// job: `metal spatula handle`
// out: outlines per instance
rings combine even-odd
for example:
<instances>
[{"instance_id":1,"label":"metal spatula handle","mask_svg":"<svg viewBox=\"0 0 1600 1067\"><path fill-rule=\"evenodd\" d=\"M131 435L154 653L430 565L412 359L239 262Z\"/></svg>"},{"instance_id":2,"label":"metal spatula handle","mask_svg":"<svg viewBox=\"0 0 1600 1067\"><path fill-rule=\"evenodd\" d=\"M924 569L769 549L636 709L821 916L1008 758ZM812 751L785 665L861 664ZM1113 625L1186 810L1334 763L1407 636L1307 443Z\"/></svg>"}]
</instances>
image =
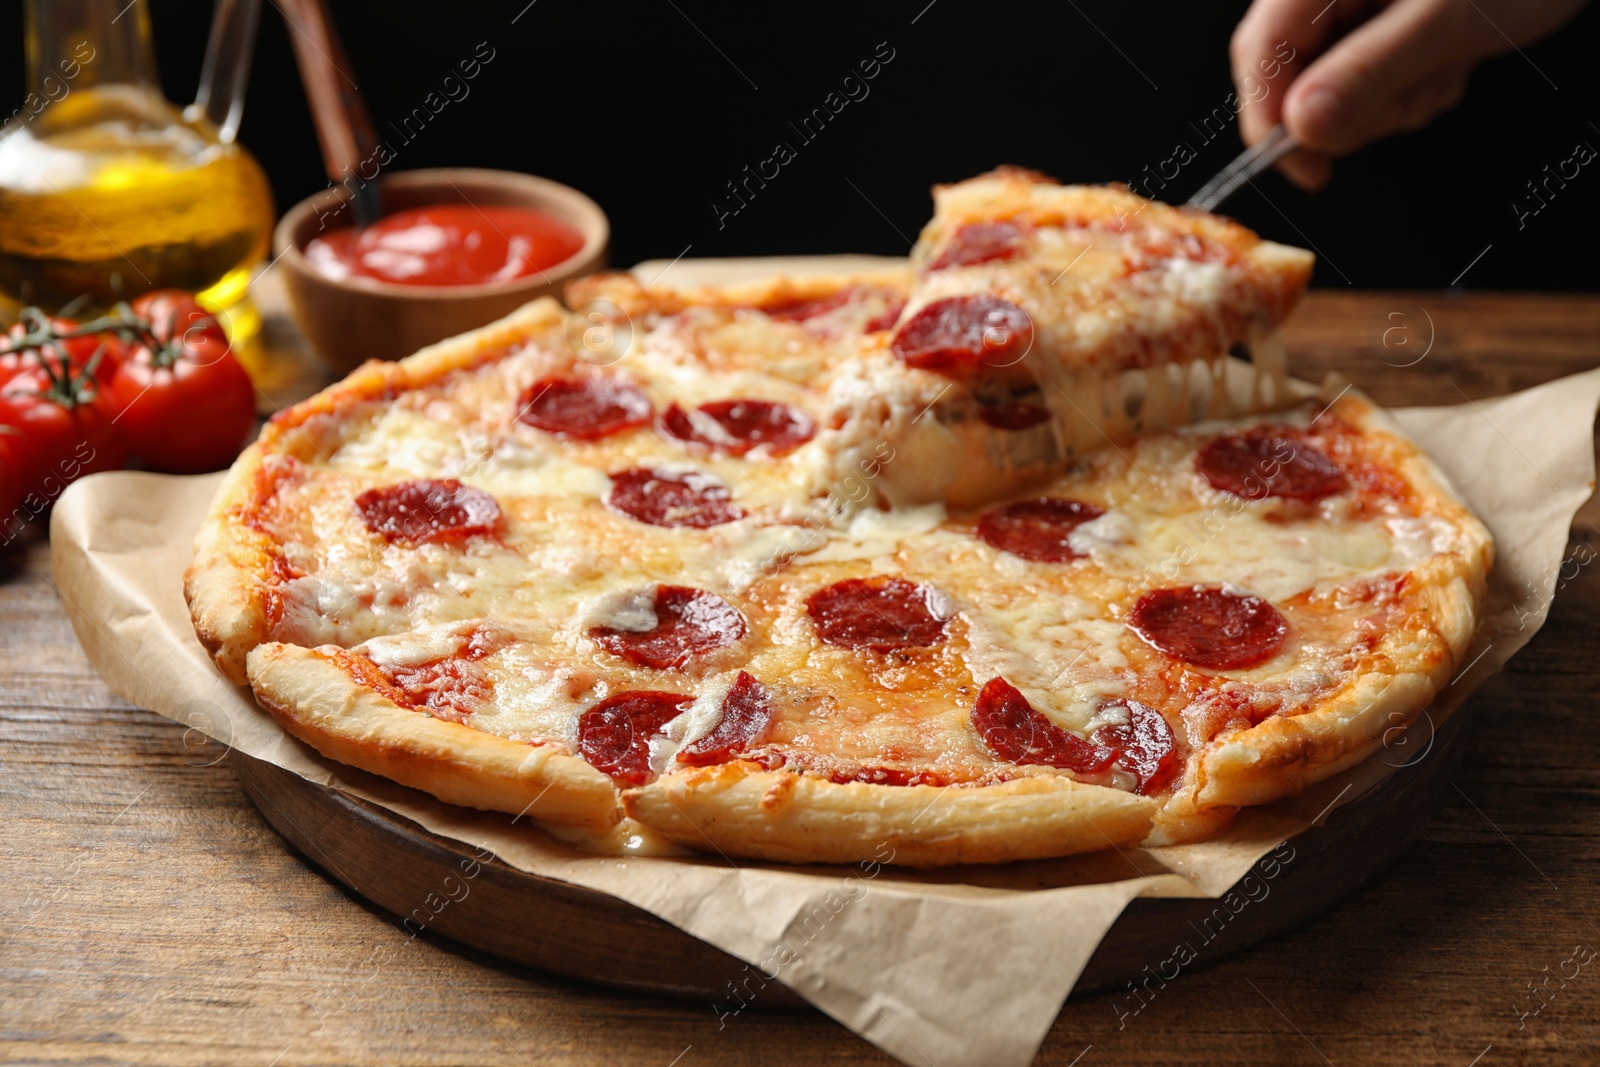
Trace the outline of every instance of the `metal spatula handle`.
<instances>
[{"instance_id":1,"label":"metal spatula handle","mask_svg":"<svg viewBox=\"0 0 1600 1067\"><path fill-rule=\"evenodd\" d=\"M1191 197L1186 205L1204 211L1212 211L1255 177L1298 147L1298 142L1280 123L1253 146L1242 153Z\"/></svg>"}]
</instances>

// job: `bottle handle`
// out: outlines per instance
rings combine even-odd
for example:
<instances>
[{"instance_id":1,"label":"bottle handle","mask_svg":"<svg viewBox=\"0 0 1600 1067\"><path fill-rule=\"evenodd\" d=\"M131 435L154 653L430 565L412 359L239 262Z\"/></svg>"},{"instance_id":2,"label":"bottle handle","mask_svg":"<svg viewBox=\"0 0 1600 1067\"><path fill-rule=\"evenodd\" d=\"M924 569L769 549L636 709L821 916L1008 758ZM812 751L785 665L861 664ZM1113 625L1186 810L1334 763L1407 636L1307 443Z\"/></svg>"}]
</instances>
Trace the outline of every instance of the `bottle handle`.
<instances>
[{"instance_id":1,"label":"bottle handle","mask_svg":"<svg viewBox=\"0 0 1600 1067\"><path fill-rule=\"evenodd\" d=\"M234 141L240 124L253 54L261 6L260 0L217 0L201 72L200 83L194 103L186 111L191 118L197 114L203 116L217 128L219 140L226 144Z\"/></svg>"}]
</instances>

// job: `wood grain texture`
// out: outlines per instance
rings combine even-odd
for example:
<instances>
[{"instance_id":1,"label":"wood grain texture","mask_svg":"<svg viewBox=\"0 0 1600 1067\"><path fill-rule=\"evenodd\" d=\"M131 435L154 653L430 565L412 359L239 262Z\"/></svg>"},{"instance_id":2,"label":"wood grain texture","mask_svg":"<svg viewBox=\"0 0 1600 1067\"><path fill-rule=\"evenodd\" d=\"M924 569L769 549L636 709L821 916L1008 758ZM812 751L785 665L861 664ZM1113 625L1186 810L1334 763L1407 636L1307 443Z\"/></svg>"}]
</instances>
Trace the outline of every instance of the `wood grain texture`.
<instances>
[{"instance_id":1,"label":"wood grain texture","mask_svg":"<svg viewBox=\"0 0 1600 1067\"><path fill-rule=\"evenodd\" d=\"M892 1062L818 1013L748 1011L720 1021L709 1005L600 990L518 969L407 931L353 899L292 852L251 807L222 752L169 721L119 702L89 670L48 579L47 547L38 540L0 562L0 1061L72 1064L681 1064ZM1220 963L1186 972L1143 1004L1109 993L1070 1001L1044 1045L1040 1064L1473 1064L1592 1064L1600 1047L1600 957L1571 976L1574 947L1600 950L1600 717L1593 712L1600 689L1600 569L1577 561L1600 557L1600 512L1591 501L1574 526L1575 555L1544 632L1473 699L1474 725L1461 775L1421 841L1374 884L1311 925ZM1600 363L1600 298L1490 295L1313 293L1290 329L1294 365L1303 378L1338 369L1386 404L1447 404L1526 387ZM1423 310L1435 323L1434 347L1416 366L1402 367L1422 349L1383 345L1397 311L1418 343L1428 336ZM287 366L278 381L315 384L320 373Z\"/></svg>"}]
</instances>

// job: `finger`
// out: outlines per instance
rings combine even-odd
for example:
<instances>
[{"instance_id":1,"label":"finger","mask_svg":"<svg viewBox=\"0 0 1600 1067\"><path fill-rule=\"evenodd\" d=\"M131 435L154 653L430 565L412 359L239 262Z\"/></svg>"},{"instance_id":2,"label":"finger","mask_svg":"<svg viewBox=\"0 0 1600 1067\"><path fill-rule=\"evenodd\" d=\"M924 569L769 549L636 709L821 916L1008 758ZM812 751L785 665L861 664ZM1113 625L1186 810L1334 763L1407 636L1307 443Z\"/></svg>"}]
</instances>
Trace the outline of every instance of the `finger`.
<instances>
[{"instance_id":1,"label":"finger","mask_svg":"<svg viewBox=\"0 0 1600 1067\"><path fill-rule=\"evenodd\" d=\"M1337 27L1331 15L1323 15L1329 0L1255 0L1236 28L1230 42L1230 64L1239 105L1240 134L1246 144L1252 144L1280 121L1284 91L1301 69L1333 39Z\"/></svg>"},{"instance_id":2,"label":"finger","mask_svg":"<svg viewBox=\"0 0 1600 1067\"><path fill-rule=\"evenodd\" d=\"M1468 70L1462 68L1447 70L1406 90L1396 102L1396 130L1415 130L1425 125L1435 117L1459 103L1465 92Z\"/></svg>"},{"instance_id":3,"label":"finger","mask_svg":"<svg viewBox=\"0 0 1600 1067\"><path fill-rule=\"evenodd\" d=\"M1419 130L1440 114L1456 106L1467 91L1467 69L1447 70L1434 78L1412 88L1402 95L1397 104L1397 129ZM1310 194L1323 189L1333 177L1333 157L1309 148L1303 148L1288 155L1278 163L1278 170L1293 183Z\"/></svg>"},{"instance_id":4,"label":"finger","mask_svg":"<svg viewBox=\"0 0 1600 1067\"><path fill-rule=\"evenodd\" d=\"M1283 122L1303 145L1333 156L1345 154L1369 142L1432 116L1449 97L1452 73L1462 71L1495 49L1498 33L1469 6L1432 0L1399 0L1345 37L1309 66L1290 88L1283 103ZM1417 118L1430 104L1435 109Z\"/></svg>"},{"instance_id":5,"label":"finger","mask_svg":"<svg viewBox=\"0 0 1600 1067\"><path fill-rule=\"evenodd\" d=\"M1307 192L1318 192L1330 182L1332 174L1332 161L1330 157L1314 150L1301 149L1286 157L1277 164L1277 169L1293 184Z\"/></svg>"},{"instance_id":6,"label":"finger","mask_svg":"<svg viewBox=\"0 0 1600 1067\"><path fill-rule=\"evenodd\" d=\"M1468 71L1464 69L1447 71L1432 80L1415 87L1403 95L1398 105L1398 129L1410 130L1421 128L1439 114L1455 106L1464 95ZM1298 187L1309 192L1319 191L1330 182L1332 174L1332 157L1312 149L1299 149L1280 161L1276 168Z\"/></svg>"}]
</instances>

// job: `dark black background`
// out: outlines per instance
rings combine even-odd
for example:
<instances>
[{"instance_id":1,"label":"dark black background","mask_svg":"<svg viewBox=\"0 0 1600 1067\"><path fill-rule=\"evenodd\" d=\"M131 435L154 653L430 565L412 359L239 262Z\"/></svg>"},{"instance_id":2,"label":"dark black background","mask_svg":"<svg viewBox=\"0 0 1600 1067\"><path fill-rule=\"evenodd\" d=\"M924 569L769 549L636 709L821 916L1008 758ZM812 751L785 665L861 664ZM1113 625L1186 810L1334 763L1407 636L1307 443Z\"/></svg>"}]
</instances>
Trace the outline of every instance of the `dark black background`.
<instances>
[{"instance_id":1,"label":"dark black background","mask_svg":"<svg viewBox=\"0 0 1600 1067\"><path fill-rule=\"evenodd\" d=\"M572 184L593 196L613 219L613 262L663 257L840 252L903 253L931 210L927 187L1012 161L1073 181L1130 180L1185 141L1201 151L1166 190L1171 199L1184 198L1239 149L1234 128L1204 147L1193 126L1231 92L1225 46L1245 3L1073 2L1018 4L956 0L751 6L691 0L450 2L332 0L354 74L398 155L393 169L466 164L523 170ZM1579 140L1599 148L1600 12L1593 6L1557 37L1482 65L1463 104L1422 132L1390 139L1340 163L1330 189L1306 196L1273 174L1229 202L1226 210L1269 237L1319 250L1317 285L1370 287L1445 287L1488 247L1460 284L1470 288L1594 290L1600 282L1600 160L1588 166L1520 229L1512 205L1526 182L1569 155ZM327 184L283 21L267 0L241 137L271 177L280 210ZM211 9L202 0L152 0L161 78L171 98L192 98ZM851 103L808 145L788 126L822 102L883 41L894 51L862 100ZM422 104L482 41L494 52L464 99L446 105L409 144L387 126ZM799 156L722 227L712 206L743 167L767 158L781 139ZM11 101L23 95L20 2L0 0L6 54L0 88Z\"/></svg>"}]
</instances>

